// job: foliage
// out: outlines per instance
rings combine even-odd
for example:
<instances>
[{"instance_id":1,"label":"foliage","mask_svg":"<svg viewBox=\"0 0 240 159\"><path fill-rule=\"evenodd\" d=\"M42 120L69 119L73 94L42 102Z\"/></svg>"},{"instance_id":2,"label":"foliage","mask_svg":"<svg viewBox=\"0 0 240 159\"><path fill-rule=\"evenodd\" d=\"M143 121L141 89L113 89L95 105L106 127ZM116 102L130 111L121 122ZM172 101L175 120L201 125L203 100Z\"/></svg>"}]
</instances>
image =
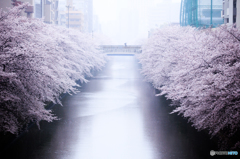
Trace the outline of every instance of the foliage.
<instances>
[{"instance_id":1,"label":"foliage","mask_svg":"<svg viewBox=\"0 0 240 159\"><path fill-rule=\"evenodd\" d=\"M101 69L105 62L104 56L100 54L97 47L90 37L75 30L67 29L43 23L41 19L30 19L19 15L29 5L26 3L11 9L7 12L0 11L0 98L0 131L16 133L26 124L30 122L37 122L44 120L50 122L58 118L52 114L50 110L45 110L45 103L50 101L61 104L58 96L62 93L76 93L78 85L75 81L87 82L85 76L91 76L90 69Z\"/></svg>"},{"instance_id":2,"label":"foliage","mask_svg":"<svg viewBox=\"0 0 240 159\"><path fill-rule=\"evenodd\" d=\"M172 100L173 104L178 103L177 108L171 113L176 113L181 114L189 119L198 130L207 129L212 136L216 135L225 134L230 138L239 132L240 120L240 47L240 30L233 26L223 25L216 29L198 30L191 27L183 27L173 26L160 30L154 34L144 46L143 53L138 57L142 66L142 72L145 76L147 80L153 83L154 87L161 91L160 95L166 94L167 98Z\"/></svg>"}]
</instances>

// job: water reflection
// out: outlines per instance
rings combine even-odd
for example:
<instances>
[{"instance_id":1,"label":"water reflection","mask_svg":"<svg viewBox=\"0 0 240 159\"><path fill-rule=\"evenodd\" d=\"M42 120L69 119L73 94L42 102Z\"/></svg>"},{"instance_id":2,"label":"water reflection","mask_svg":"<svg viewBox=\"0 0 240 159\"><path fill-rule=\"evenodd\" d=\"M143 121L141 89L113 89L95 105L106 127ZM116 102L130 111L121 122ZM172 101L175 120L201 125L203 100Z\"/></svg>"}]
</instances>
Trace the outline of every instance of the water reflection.
<instances>
[{"instance_id":1,"label":"water reflection","mask_svg":"<svg viewBox=\"0 0 240 159\"><path fill-rule=\"evenodd\" d=\"M79 135L78 142L74 143L70 151L74 152L72 158L96 159L94 158L103 159L129 159L136 158L153 159L153 152L148 140L145 135L142 114L142 110L139 104L140 98L140 94L138 88L138 84L141 80L136 72L137 71L135 57L110 57L111 59L107 68L103 73L98 75L88 84L100 85L102 86L102 90L86 89L80 95L82 101L76 102L76 99L80 99L77 94L66 103L74 101L76 107L78 102L79 111L76 112L79 114L74 117L86 117L90 119L87 126L85 123L83 127L79 127ZM107 72L110 74L105 74Z\"/></svg>"}]
</instances>

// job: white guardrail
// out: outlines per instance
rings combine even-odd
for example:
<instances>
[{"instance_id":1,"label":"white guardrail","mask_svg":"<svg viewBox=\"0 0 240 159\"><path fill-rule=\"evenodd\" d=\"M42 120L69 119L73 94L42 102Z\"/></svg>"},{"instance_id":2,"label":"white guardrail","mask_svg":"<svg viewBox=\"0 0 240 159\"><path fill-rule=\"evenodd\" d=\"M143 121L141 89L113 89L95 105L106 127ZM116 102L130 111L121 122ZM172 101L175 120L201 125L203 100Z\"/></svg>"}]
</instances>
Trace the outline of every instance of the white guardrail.
<instances>
[{"instance_id":1,"label":"white guardrail","mask_svg":"<svg viewBox=\"0 0 240 159\"><path fill-rule=\"evenodd\" d=\"M108 53L121 52L136 53L140 53L142 52L141 45L101 45L100 48L104 53Z\"/></svg>"}]
</instances>

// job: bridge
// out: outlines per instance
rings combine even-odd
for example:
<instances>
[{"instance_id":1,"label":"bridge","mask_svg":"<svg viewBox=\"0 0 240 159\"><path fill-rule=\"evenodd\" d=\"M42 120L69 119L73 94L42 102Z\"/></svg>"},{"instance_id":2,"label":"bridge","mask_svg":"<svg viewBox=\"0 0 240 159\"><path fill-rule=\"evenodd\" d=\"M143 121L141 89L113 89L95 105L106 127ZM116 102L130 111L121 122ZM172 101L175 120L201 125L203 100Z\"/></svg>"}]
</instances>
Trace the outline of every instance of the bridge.
<instances>
[{"instance_id":1,"label":"bridge","mask_svg":"<svg viewBox=\"0 0 240 159\"><path fill-rule=\"evenodd\" d=\"M142 52L141 45L101 45L100 48L104 53L111 54L115 54L120 52L125 54L125 53L129 54L130 53L140 53Z\"/></svg>"}]
</instances>

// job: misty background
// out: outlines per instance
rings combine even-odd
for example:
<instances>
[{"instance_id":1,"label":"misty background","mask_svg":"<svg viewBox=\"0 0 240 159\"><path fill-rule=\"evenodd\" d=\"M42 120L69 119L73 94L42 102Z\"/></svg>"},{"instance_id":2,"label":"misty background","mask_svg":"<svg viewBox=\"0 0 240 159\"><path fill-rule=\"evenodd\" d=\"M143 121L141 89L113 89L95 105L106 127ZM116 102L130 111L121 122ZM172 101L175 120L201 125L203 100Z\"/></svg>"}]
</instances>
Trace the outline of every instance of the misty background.
<instances>
[{"instance_id":1,"label":"misty background","mask_svg":"<svg viewBox=\"0 0 240 159\"><path fill-rule=\"evenodd\" d=\"M96 35L104 35L107 40L110 44L118 45L122 45L125 43L133 45L136 44L141 44L148 36L151 31L155 29L171 23L175 24L179 24L180 14L180 8L181 0L93 0L93 28L92 32L93 36ZM67 0L59 0L59 5L60 9L66 10L66 6ZM81 8L80 0L72 0L74 8Z\"/></svg>"}]
</instances>

